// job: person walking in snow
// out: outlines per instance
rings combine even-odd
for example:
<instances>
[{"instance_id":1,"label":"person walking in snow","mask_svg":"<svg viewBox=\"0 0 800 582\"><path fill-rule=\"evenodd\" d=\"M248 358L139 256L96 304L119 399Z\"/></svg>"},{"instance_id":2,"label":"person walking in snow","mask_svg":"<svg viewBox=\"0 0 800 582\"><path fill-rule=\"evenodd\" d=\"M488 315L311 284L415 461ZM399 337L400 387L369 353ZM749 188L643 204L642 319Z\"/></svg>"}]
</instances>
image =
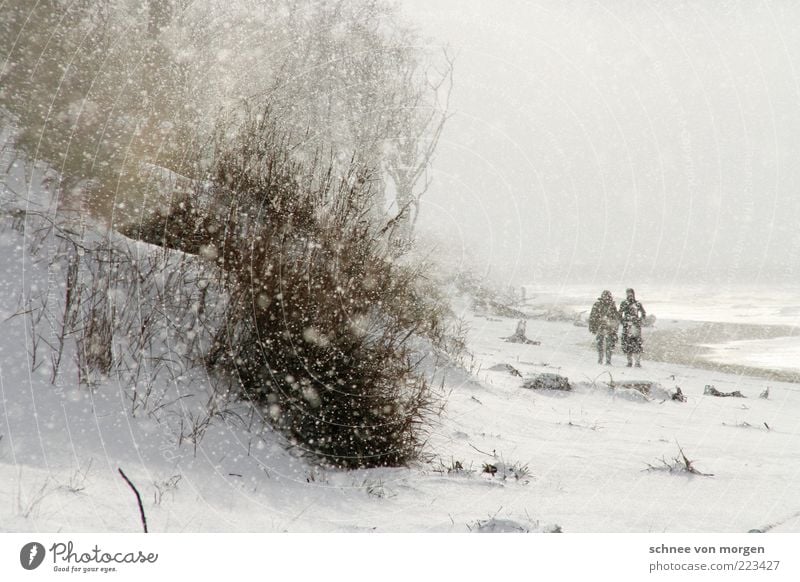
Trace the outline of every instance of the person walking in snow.
<instances>
[{"instance_id":1,"label":"person walking in snow","mask_svg":"<svg viewBox=\"0 0 800 582\"><path fill-rule=\"evenodd\" d=\"M641 367L641 355L643 351L642 328L646 315L645 310L640 302L636 300L635 293L631 287L626 290L626 299L620 303L619 311L623 328L622 339L622 349L627 357L627 366L631 367L635 358L635 367Z\"/></svg>"},{"instance_id":2,"label":"person walking in snow","mask_svg":"<svg viewBox=\"0 0 800 582\"><path fill-rule=\"evenodd\" d=\"M611 355L617 340L617 332L620 322L620 315L617 310L611 292L606 289L594 304L590 313L589 320L589 332L596 335L596 344L598 352L598 363L602 364L604 356L606 365L611 365Z\"/></svg>"}]
</instances>

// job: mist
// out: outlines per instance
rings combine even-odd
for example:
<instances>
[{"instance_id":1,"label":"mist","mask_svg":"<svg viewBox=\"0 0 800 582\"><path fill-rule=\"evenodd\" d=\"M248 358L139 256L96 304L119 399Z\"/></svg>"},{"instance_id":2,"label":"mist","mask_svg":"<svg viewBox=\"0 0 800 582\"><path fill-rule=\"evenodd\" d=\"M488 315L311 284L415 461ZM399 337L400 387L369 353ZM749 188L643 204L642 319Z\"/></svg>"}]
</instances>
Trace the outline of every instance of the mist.
<instances>
[{"instance_id":1,"label":"mist","mask_svg":"<svg viewBox=\"0 0 800 582\"><path fill-rule=\"evenodd\" d=\"M433 164L431 187L424 197L419 227L458 249L464 262L510 284L546 281L570 283L708 282L721 285L790 283L798 281L800 235L795 223L800 211L797 137L800 133L800 84L795 64L800 58L800 5L790 2L749 3L745 2L481 2L405 0L402 6L433 44L448 45L456 60L450 117Z\"/></svg>"}]
</instances>

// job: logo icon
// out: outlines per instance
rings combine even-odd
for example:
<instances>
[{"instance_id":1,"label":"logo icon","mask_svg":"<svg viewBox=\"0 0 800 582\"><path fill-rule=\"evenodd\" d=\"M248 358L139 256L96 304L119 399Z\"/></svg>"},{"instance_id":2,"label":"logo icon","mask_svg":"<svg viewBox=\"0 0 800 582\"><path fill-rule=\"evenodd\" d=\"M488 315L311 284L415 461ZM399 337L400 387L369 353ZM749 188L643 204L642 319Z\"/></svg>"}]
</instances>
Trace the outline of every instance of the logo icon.
<instances>
[{"instance_id":1,"label":"logo icon","mask_svg":"<svg viewBox=\"0 0 800 582\"><path fill-rule=\"evenodd\" d=\"M20 562L23 568L27 570L33 570L40 566L44 559L46 554L44 546L37 542L31 542L24 545L20 553Z\"/></svg>"}]
</instances>

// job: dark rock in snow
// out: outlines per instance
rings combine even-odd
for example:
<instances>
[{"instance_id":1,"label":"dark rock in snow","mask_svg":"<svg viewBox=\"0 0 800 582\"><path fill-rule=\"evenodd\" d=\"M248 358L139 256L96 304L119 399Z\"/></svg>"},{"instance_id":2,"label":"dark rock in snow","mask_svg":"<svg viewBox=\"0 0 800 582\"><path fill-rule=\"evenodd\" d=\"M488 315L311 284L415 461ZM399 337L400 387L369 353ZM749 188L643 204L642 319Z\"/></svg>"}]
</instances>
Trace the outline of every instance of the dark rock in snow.
<instances>
[{"instance_id":1,"label":"dark rock in snow","mask_svg":"<svg viewBox=\"0 0 800 582\"><path fill-rule=\"evenodd\" d=\"M541 373L526 380L523 384L523 388L537 390L548 390L571 391L572 387L567 377L551 373Z\"/></svg>"}]
</instances>

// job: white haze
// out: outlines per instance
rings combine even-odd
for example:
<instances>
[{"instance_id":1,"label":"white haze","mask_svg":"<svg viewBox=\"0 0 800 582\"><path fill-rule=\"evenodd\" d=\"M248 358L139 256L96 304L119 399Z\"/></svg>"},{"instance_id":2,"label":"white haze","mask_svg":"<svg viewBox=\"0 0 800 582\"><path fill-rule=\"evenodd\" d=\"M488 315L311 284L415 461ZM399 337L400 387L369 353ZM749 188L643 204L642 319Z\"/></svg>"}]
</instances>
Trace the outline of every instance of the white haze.
<instances>
[{"instance_id":1,"label":"white haze","mask_svg":"<svg viewBox=\"0 0 800 582\"><path fill-rule=\"evenodd\" d=\"M702 281L722 285L796 282L800 273L799 187L800 83L795 65L800 57L800 5L793 2L739 2L605 1L601 2L406 0L403 7L433 44L448 44L456 59L455 84L451 103L453 112L434 163L432 186L423 199L422 229L434 230L495 276L511 284L542 281L635 284L644 281L677 283Z\"/></svg>"}]
</instances>

